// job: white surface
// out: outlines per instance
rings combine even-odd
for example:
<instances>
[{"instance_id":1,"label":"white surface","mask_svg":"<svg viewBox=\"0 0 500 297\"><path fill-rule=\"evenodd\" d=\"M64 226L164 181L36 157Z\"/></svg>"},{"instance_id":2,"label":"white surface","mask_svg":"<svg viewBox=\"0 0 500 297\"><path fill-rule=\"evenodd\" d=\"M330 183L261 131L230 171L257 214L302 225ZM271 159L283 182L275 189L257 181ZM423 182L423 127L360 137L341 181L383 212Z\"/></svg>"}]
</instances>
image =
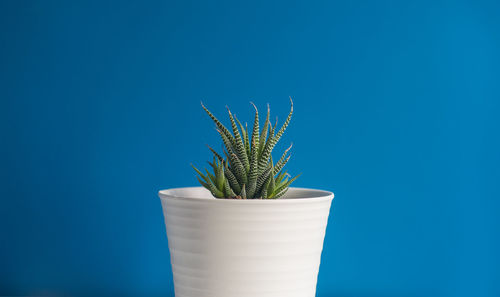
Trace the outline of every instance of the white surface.
<instances>
[{"instance_id":1,"label":"white surface","mask_svg":"<svg viewBox=\"0 0 500 297\"><path fill-rule=\"evenodd\" d=\"M200 187L164 190L159 193L163 208L170 251L176 297L315 297L317 277L326 227L333 194L325 191L297 188L290 188L284 199L254 200L216 199L205 189Z\"/></svg>"}]
</instances>

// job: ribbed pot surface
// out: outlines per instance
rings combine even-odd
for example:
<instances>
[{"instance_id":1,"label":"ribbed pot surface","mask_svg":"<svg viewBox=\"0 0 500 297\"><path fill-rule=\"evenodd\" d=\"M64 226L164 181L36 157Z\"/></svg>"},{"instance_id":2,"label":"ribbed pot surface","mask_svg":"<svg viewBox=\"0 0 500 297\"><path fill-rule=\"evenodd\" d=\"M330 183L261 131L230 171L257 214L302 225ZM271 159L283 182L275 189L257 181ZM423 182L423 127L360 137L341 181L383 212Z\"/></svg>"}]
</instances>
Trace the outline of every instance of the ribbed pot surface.
<instances>
[{"instance_id":1,"label":"ribbed pot surface","mask_svg":"<svg viewBox=\"0 0 500 297\"><path fill-rule=\"evenodd\" d=\"M192 187L160 191L170 251L176 297L314 297L324 237L333 194L324 191L296 188L290 188L285 198L273 200L254 200L216 199L203 187Z\"/></svg>"}]
</instances>

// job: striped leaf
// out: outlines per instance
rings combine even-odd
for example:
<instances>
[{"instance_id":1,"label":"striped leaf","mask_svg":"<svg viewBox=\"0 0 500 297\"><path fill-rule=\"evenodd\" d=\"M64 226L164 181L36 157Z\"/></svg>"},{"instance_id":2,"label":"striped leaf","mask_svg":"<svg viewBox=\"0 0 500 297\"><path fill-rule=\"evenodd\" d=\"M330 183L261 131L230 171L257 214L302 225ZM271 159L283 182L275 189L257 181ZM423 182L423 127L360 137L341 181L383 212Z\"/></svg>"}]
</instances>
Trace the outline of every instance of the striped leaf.
<instances>
[{"instance_id":1,"label":"striped leaf","mask_svg":"<svg viewBox=\"0 0 500 297\"><path fill-rule=\"evenodd\" d=\"M233 146L231 142L222 131L217 129L223 141L225 147L228 153L232 153L234 151Z\"/></svg>"},{"instance_id":2,"label":"striped leaf","mask_svg":"<svg viewBox=\"0 0 500 297\"><path fill-rule=\"evenodd\" d=\"M222 131L222 132L228 139L232 144L234 141L234 139L230 132L214 115L204 106L202 102L201 101L201 106L213 121L215 123L218 130Z\"/></svg>"},{"instance_id":3,"label":"striped leaf","mask_svg":"<svg viewBox=\"0 0 500 297\"><path fill-rule=\"evenodd\" d=\"M226 166L224 171L226 178L234 192L236 193L240 193L241 192L241 188L239 183L236 177L228 167L227 163L226 161L225 166Z\"/></svg>"},{"instance_id":4,"label":"striped leaf","mask_svg":"<svg viewBox=\"0 0 500 297\"><path fill-rule=\"evenodd\" d=\"M247 155L249 158L250 160L250 145L249 138L248 129L247 125L243 126L241 122L237 119L236 115L233 116L240 127L240 128L242 132L242 136L244 143Z\"/></svg>"},{"instance_id":5,"label":"striped leaf","mask_svg":"<svg viewBox=\"0 0 500 297\"><path fill-rule=\"evenodd\" d=\"M256 190L258 191L262 191L262 188L265 183L269 177L271 172L271 167L269 167L258 177L257 181Z\"/></svg>"},{"instance_id":6,"label":"striped leaf","mask_svg":"<svg viewBox=\"0 0 500 297\"><path fill-rule=\"evenodd\" d=\"M209 180L207 176L206 176L192 164L191 165L192 167L205 182L208 182Z\"/></svg>"},{"instance_id":7,"label":"striped leaf","mask_svg":"<svg viewBox=\"0 0 500 297\"><path fill-rule=\"evenodd\" d=\"M245 186L245 184L243 184L241 193L240 194L241 198L246 199L247 199L246 191Z\"/></svg>"},{"instance_id":8,"label":"striped leaf","mask_svg":"<svg viewBox=\"0 0 500 297\"><path fill-rule=\"evenodd\" d=\"M268 131L268 127L270 123L270 108L268 103L267 105L267 112L266 119L264 123L262 133L260 134L259 143L259 156L260 156L264 148L266 142Z\"/></svg>"},{"instance_id":9,"label":"striped leaf","mask_svg":"<svg viewBox=\"0 0 500 297\"><path fill-rule=\"evenodd\" d=\"M234 136L234 141L233 146L236 153L239 159L242 163L244 166L246 172L250 171L249 170L249 162L245 147L245 145L242 138L235 120L229 108L227 108L230 119L233 132Z\"/></svg>"},{"instance_id":10,"label":"striped leaf","mask_svg":"<svg viewBox=\"0 0 500 297\"><path fill-rule=\"evenodd\" d=\"M257 138L252 138L251 160L249 176L248 175L249 185L249 197L253 197L258 189L257 185L258 171L258 147L256 141L258 141Z\"/></svg>"},{"instance_id":11,"label":"striped leaf","mask_svg":"<svg viewBox=\"0 0 500 297\"><path fill-rule=\"evenodd\" d=\"M267 199L269 194L268 191L268 187L270 182L270 178L268 178L264 185L263 184L262 190L260 194L260 197L263 199Z\"/></svg>"},{"instance_id":12,"label":"striped leaf","mask_svg":"<svg viewBox=\"0 0 500 297\"><path fill-rule=\"evenodd\" d=\"M277 174L286 164L290 158L290 156L286 157L287 154L292 147L293 143L284 151L284 152L276 164L274 170L273 174Z\"/></svg>"},{"instance_id":13,"label":"striped leaf","mask_svg":"<svg viewBox=\"0 0 500 297\"><path fill-rule=\"evenodd\" d=\"M284 189L289 187L291 183L297 179L300 175L300 174L296 176L295 177L290 179L285 182L280 186L276 188L275 192L278 193L282 191Z\"/></svg>"},{"instance_id":14,"label":"striped leaf","mask_svg":"<svg viewBox=\"0 0 500 297\"><path fill-rule=\"evenodd\" d=\"M276 139L276 144L278 141L281 137L288 126L290 122L293 112L293 101L291 97L290 96L291 108L291 109L285 121L280 129L277 133L275 137Z\"/></svg>"},{"instance_id":15,"label":"striped leaf","mask_svg":"<svg viewBox=\"0 0 500 297\"><path fill-rule=\"evenodd\" d=\"M223 164L216 164L217 169L216 180L216 187L221 190L223 190L224 185L225 181L224 173L224 169L222 165Z\"/></svg>"},{"instance_id":16,"label":"striped leaf","mask_svg":"<svg viewBox=\"0 0 500 297\"><path fill-rule=\"evenodd\" d=\"M244 167L240 160L238 158L236 154L233 153L229 154L229 155L231 162L232 169L234 169L233 172L240 184L248 183L247 182L247 175Z\"/></svg>"},{"instance_id":17,"label":"striped leaf","mask_svg":"<svg viewBox=\"0 0 500 297\"><path fill-rule=\"evenodd\" d=\"M284 195L285 195L289 188L287 187L285 188L278 193L272 196L274 197L271 198L276 198L274 199L280 198Z\"/></svg>"},{"instance_id":18,"label":"striped leaf","mask_svg":"<svg viewBox=\"0 0 500 297\"><path fill-rule=\"evenodd\" d=\"M263 172L263 170L267 167L269 159L271 155L272 150L274 147L273 141L274 137L274 132L277 122L276 120L276 124L275 123L274 127L270 126L271 128L269 132L269 135L263 150L260 155L259 158L258 168L259 172Z\"/></svg>"},{"instance_id":19,"label":"striped leaf","mask_svg":"<svg viewBox=\"0 0 500 297\"><path fill-rule=\"evenodd\" d=\"M285 165L287 164L291 157L291 155L287 157L284 161L280 163L275 166L275 171L273 173L275 174L281 170L282 170Z\"/></svg>"},{"instance_id":20,"label":"striped leaf","mask_svg":"<svg viewBox=\"0 0 500 297\"><path fill-rule=\"evenodd\" d=\"M225 199L226 198L232 198L236 196L236 195L233 190L228 181L228 179L225 179L224 188Z\"/></svg>"},{"instance_id":21,"label":"striped leaf","mask_svg":"<svg viewBox=\"0 0 500 297\"><path fill-rule=\"evenodd\" d=\"M223 162L224 160L213 148L207 145L207 146L209 149L220 162Z\"/></svg>"}]
</instances>

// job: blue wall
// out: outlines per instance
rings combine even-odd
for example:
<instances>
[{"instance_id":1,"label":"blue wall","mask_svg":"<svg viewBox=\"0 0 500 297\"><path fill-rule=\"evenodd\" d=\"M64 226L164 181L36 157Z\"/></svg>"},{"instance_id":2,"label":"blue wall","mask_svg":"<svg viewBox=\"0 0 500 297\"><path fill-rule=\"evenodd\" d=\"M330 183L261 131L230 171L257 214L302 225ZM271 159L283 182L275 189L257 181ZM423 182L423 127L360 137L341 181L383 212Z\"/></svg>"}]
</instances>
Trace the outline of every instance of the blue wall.
<instances>
[{"instance_id":1,"label":"blue wall","mask_svg":"<svg viewBox=\"0 0 500 297\"><path fill-rule=\"evenodd\" d=\"M156 194L159 189L197 184L190 162L201 165L210 155L204 144L219 145L218 136L198 103L202 100L220 117L224 117L226 103L241 119L252 119L251 99L262 109L268 101L274 114L284 119L289 107L288 96L294 97L296 113L279 150L294 142L289 171L303 174L295 185L333 190L336 195L326 239L318 287L318 297L439 296L500 296L500 190L500 117L500 25L498 1L378 1L272 2L114 1L0 1L0 198L0 295L129 296L174 296L161 207Z\"/></svg>"}]
</instances>

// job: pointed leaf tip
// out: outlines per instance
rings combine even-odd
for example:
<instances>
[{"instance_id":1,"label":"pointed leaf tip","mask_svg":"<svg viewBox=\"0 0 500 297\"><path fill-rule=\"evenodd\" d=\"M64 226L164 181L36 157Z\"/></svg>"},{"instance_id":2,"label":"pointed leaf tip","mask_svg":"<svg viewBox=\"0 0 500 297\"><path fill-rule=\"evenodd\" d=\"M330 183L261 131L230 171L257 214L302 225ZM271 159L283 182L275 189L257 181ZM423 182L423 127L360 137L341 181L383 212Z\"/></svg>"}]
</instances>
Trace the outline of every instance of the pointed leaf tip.
<instances>
[{"instance_id":1,"label":"pointed leaf tip","mask_svg":"<svg viewBox=\"0 0 500 297\"><path fill-rule=\"evenodd\" d=\"M255 104L251 101L250 100L250 104L255 108L256 112L258 112L258 109Z\"/></svg>"}]
</instances>

